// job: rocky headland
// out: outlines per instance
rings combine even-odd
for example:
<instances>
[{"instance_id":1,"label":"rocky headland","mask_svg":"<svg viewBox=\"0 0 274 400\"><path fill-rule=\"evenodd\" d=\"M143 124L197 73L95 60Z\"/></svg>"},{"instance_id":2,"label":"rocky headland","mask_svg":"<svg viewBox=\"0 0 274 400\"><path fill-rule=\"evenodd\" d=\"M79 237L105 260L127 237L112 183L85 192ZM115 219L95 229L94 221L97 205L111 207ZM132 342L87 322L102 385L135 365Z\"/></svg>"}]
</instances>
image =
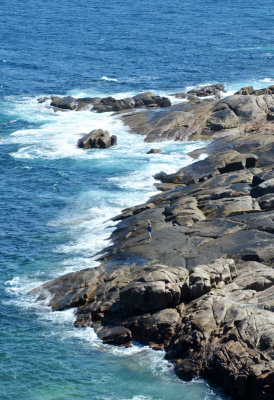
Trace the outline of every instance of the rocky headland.
<instances>
[{"instance_id":1,"label":"rocky headland","mask_svg":"<svg viewBox=\"0 0 274 400\"><path fill-rule=\"evenodd\" d=\"M250 87L241 89L237 94L220 99L218 92L203 100L200 92L193 101L163 108L155 107L119 112L119 116L133 131L145 135L146 141L211 139L205 147L190 154L197 161L173 174L159 172L156 176L159 193L142 204L125 210L115 218L117 225L111 236L112 245L96 256L102 262L98 268L81 270L58 278L41 286L33 291L38 300L45 300L53 310L64 310L72 307L77 308L75 327L91 326L105 343L129 346L133 340L166 351L166 357L174 364L176 373L184 379L205 378L217 383L235 399L269 400L274 397L274 238L274 86L257 91ZM147 238L146 226L149 219L152 223L152 239ZM206 158L198 160L206 152Z\"/></svg>"}]
</instances>

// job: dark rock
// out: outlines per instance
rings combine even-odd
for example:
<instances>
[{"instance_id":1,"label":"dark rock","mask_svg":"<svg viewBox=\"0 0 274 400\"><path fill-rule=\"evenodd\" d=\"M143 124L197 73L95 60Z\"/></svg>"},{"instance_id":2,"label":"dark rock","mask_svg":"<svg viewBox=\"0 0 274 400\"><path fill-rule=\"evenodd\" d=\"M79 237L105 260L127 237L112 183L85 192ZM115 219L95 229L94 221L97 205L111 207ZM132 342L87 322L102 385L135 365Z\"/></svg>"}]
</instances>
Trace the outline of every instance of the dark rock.
<instances>
[{"instance_id":1,"label":"dark rock","mask_svg":"<svg viewBox=\"0 0 274 400\"><path fill-rule=\"evenodd\" d=\"M270 193L274 193L274 178L273 178L266 180L253 188L252 187L251 194L255 198L263 196Z\"/></svg>"},{"instance_id":2,"label":"dark rock","mask_svg":"<svg viewBox=\"0 0 274 400\"><path fill-rule=\"evenodd\" d=\"M136 101L142 100L143 101L149 99L151 99L151 97L154 97L154 93L152 92L145 92L134 96L133 99Z\"/></svg>"},{"instance_id":3,"label":"dark rock","mask_svg":"<svg viewBox=\"0 0 274 400\"><path fill-rule=\"evenodd\" d=\"M263 196L258 198L257 200L259 205L262 210L273 210L274 208L274 198L273 194L267 194Z\"/></svg>"},{"instance_id":4,"label":"dark rock","mask_svg":"<svg viewBox=\"0 0 274 400\"><path fill-rule=\"evenodd\" d=\"M70 96L66 96L68 97L61 97L63 98L57 97L53 97L52 96L50 105L58 108L72 110L76 109L77 104L76 99Z\"/></svg>"},{"instance_id":5,"label":"dark rock","mask_svg":"<svg viewBox=\"0 0 274 400\"><path fill-rule=\"evenodd\" d=\"M185 99L187 97L186 94L187 93L174 93L170 95L173 96L177 98Z\"/></svg>"},{"instance_id":6,"label":"dark rock","mask_svg":"<svg viewBox=\"0 0 274 400\"><path fill-rule=\"evenodd\" d=\"M131 98L125 98L127 99L117 100L116 100L113 106L113 111L119 111L131 109L135 108L135 101Z\"/></svg>"},{"instance_id":7,"label":"dark rock","mask_svg":"<svg viewBox=\"0 0 274 400\"><path fill-rule=\"evenodd\" d=\"M193 104L197 104L201 102L200 98L197 95L193 94L187 94L187 99L189 103Z\"/></svg>"},{"instance_id":8,"label":"dark rock","mask_svg":"<svg viewBox=\"0 0 274 400\"><path fill-rule=\"evenodd\" d=\"M49 97L41 97L43 98L39 98L38 97L37 102L41 104L42 103L43 103L50 99Z\"/></svg>"},{"instance_id":9,"label":"dark rock","mask_svg":"<svg viewBox=\"0 0 274 400\"><path fill-rule=\"evenodd\" d=\"M160 149L157 149L153 148L149 150L146 154L160 154L164 153L164 151Z\"/></svg>"},{"instance_id":10,"label":"dark rock","mask_svg":"<svg viewBox=\"0 0 274 400\"><path fill-rule=\"evenodd\" d=\"M97 329L95 324L95 331L99 338L105 343L109 344L124 345L128 345L131 343L132 339L131 331L125 327L121 326L101 326Z\"/></svg>"},{"instance_id":11,"label":"dark rock","mask_svg":"<svg viewBox=\"0 0 274 400\"><path fill-rule=\"evenodd\" d=\"M148 93L143 93L133 97L134 98L126 98L119 100L114 99L116 98L110 97L104 98L100 100L100 101L93 105L93 109L99 112L106 112L113 111L120 112L118 111L128 110L141 107L168 107L172 105L169 99L165 97L157 96L150 92L146 92Z\"/></svg>"},{"instance_id":12,"label":"dark rock","mask_svg":"<svg viewBox=\"0 0 274 400\"><path fill-rule=\"evenodd\" d=\"M145 314L138 316L131 317L125 320L124 325L129 328L135 338L141 338L142 343L150 346L156 349L162 349L168 346L172 337L175 335L177 326L181 320L180 314L176 309L171 308L169 309L165 309L155 313L151 314Z\"/></svg>"},{"instance_id":13,"label":"dark rock","mask_svg":"<svg viewBox=\"0 0 274 400\"><path fill-rule=\"evenodd\" d=\"M112 135L111 138L111 146L117 145L117 136L116 135Z\"/></svg>"},{"instance_id":14,"label":"dark rock","mask_svg":"<svg viewBox=\"0 0 274 400\"><path fill-rule=\"evenodd\" d=\"M114 135L110 136L109 132L108 131L104 131L100 129L99 129L91 131L88 135L87 133L85 136L78 140L78 147L81 148L87 149L92 148L102 148L104 149L117 144L117 137Z\"/></svg>"},{"instance_id":15,"label":"dark rock","mask_svg":"<svg viewBox=\"0 0 274 400\"><path fill-rule=\"evenodd\" d=\"M274 121L274 113L272 112L271 112L267 114L267 120L270 121Z\"/></svg>"},{"instance_id":16,"label":"dark rock","mask_svg":"<svg viewBox=\"0 0 274 400\"><path fill-rule=\"evenodd\" d=\"M272 85L267 88L259 89L258 90L254 90L253 86L244 87L235 93L235 95L255 95L257 96L267 94L273 94L274 92L274 86Z\"/></svg>"},{"instance_id":17,"label":"dark rock","mask_svg":"<svg viewBox=\"0 0 274 400\"><path fill-rule=\"evenodd\" d=\"M193 89L187 92L187 95L195 95L199 97L215 96L216 98L220 98L220 94L221 90L223 93L225 90L224 85L222 84L214 84L216 85L211 85L199 87L200 88Z\"/></svg>"},{"instance_id":18,"label":"dark rock","mask_svg":"<svg viewBox=\"0 0 274 400\"><path fill-rule=\"evenodd\" d=\"M244 87L242 88L238 91L233 94L237 95L250 95L254 94L255 91L254 90L253 86L247 86L249 87Z\"/></svg>"},{"instance_id":19,"label":"dark rock","mask_svg":"<svg viewBox=\"0 0 274 400\"><path fill-rule=\"evenodd\" d=\"M100 267L66 275L45 284L31 292L55 311L77 306L77 318L74 326L92 326L105 343L129 345L133 340L167 351L167 358L174 364L176 373L185 379L204 378L217 382L236 399L267 400L272 399L274 388L273 350L274 324L274 272L274 250L273 169L274 136L269 122L268 131L220 138L200 151L208 153L207 159L198 161L171 174L160 173L155 176L171 189L157 194L143 204L126 209L113 220L119 221L110 238L112 244L99 255L103 261ZM221 111L232 110L239 120L239 127L246 120L265 117L271 101L268 94L258 95L234 95L210 105L206 102L192 106L183 112L182 106L169 110L158 110L154 117L147 111L143 115L150 116L150 124L160 137L168 138L171 131L179 137L184 134L179 125L186 124L186 117L202 129L210 115ZM152 221L152 239L147 239L147 219ZM135 102L148 101L152 96L148 94L145 99L137 98ZM195 117L189 115L195 111Z\"/></svg>"}]
</instances>

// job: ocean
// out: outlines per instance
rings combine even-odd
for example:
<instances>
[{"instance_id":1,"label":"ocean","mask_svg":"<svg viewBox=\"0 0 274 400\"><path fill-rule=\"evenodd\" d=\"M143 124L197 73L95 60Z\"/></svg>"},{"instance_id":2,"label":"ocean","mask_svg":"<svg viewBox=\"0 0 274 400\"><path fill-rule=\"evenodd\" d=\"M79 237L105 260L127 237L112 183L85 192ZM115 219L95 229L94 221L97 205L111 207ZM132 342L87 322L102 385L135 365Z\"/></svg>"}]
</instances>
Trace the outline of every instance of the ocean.
<instances>
[{"instance_id":1,"label":"ocean","mask_svg":"<svg viewBox=\"0 0 274 400\"><path fill-rule=\"evenodd\" d=\"M227 400L226 396L217 388L202 380L183 382L176 377L170 364L164 360L164 354L135 343L130 349L101 344L91 328L73 328L74 311L52 312L27 294L29 290L48 280L69 272L99 265L93 255L111 243L109 237L115 226L111 219L124 208L144 202L156 192L153 175L160 171L171 173L193 161L186 153L202 145L196 142L165 142L152 145L143 141L143 137L130 133L118 118L109 113L98 114L90 111L53 112L49 107L49 100L41 104L36 101L40 97L54 95L127 97L147 90L163 95L181 92L202 84L224 83L228 95L248 84L260 88L274 84L273 0L250 1L198 0L149 1L95 0L50 0L1 0L0 7L0 186L1 190L0 237L0 318L0 400L19 400ZM76 147L77 140L85 133L97 128L106 129L118 137L118 146L105 150L83 150ZM152 146L165 150L163 154L145 154Z\"/></svg>"}]
</instances>

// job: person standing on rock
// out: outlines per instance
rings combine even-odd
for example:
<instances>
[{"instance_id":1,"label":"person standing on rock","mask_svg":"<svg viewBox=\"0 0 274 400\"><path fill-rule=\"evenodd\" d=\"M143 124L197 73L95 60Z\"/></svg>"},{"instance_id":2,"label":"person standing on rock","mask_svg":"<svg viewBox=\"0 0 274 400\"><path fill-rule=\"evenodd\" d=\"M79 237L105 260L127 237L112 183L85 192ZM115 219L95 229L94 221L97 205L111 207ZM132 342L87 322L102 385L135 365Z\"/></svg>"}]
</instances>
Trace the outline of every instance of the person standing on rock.
<instances>
[{"instance_id":1,"label":"person standing on rock","mask_svg":"<svg viewBox=\"0 0 274 400\"><path fill-rule=\"evenodd\" d=\"M152 224L150 220L148 220L147 228L148 234L148 239L151 239L152 235Z\"/></svg>"}]
</instances>

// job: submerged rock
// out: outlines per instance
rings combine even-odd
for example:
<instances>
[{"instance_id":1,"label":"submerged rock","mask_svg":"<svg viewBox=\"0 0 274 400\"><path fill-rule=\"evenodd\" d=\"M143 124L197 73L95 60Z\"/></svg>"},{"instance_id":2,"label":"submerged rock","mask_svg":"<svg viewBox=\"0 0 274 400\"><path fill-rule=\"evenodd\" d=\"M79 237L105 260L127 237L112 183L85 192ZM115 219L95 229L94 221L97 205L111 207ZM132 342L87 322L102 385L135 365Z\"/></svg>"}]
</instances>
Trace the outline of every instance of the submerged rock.
<instances>
[{"instance_id":1,"label":"submerged rock","mask_svg":"<svg viewBox=\"0 0 274 400\"><path fill-rule=\"evenodd\" d=\"M164 150L158 149L153 148L149 150L146 154L162 154L165 152L163 151Z\"/></svg>"}]
</instances>

